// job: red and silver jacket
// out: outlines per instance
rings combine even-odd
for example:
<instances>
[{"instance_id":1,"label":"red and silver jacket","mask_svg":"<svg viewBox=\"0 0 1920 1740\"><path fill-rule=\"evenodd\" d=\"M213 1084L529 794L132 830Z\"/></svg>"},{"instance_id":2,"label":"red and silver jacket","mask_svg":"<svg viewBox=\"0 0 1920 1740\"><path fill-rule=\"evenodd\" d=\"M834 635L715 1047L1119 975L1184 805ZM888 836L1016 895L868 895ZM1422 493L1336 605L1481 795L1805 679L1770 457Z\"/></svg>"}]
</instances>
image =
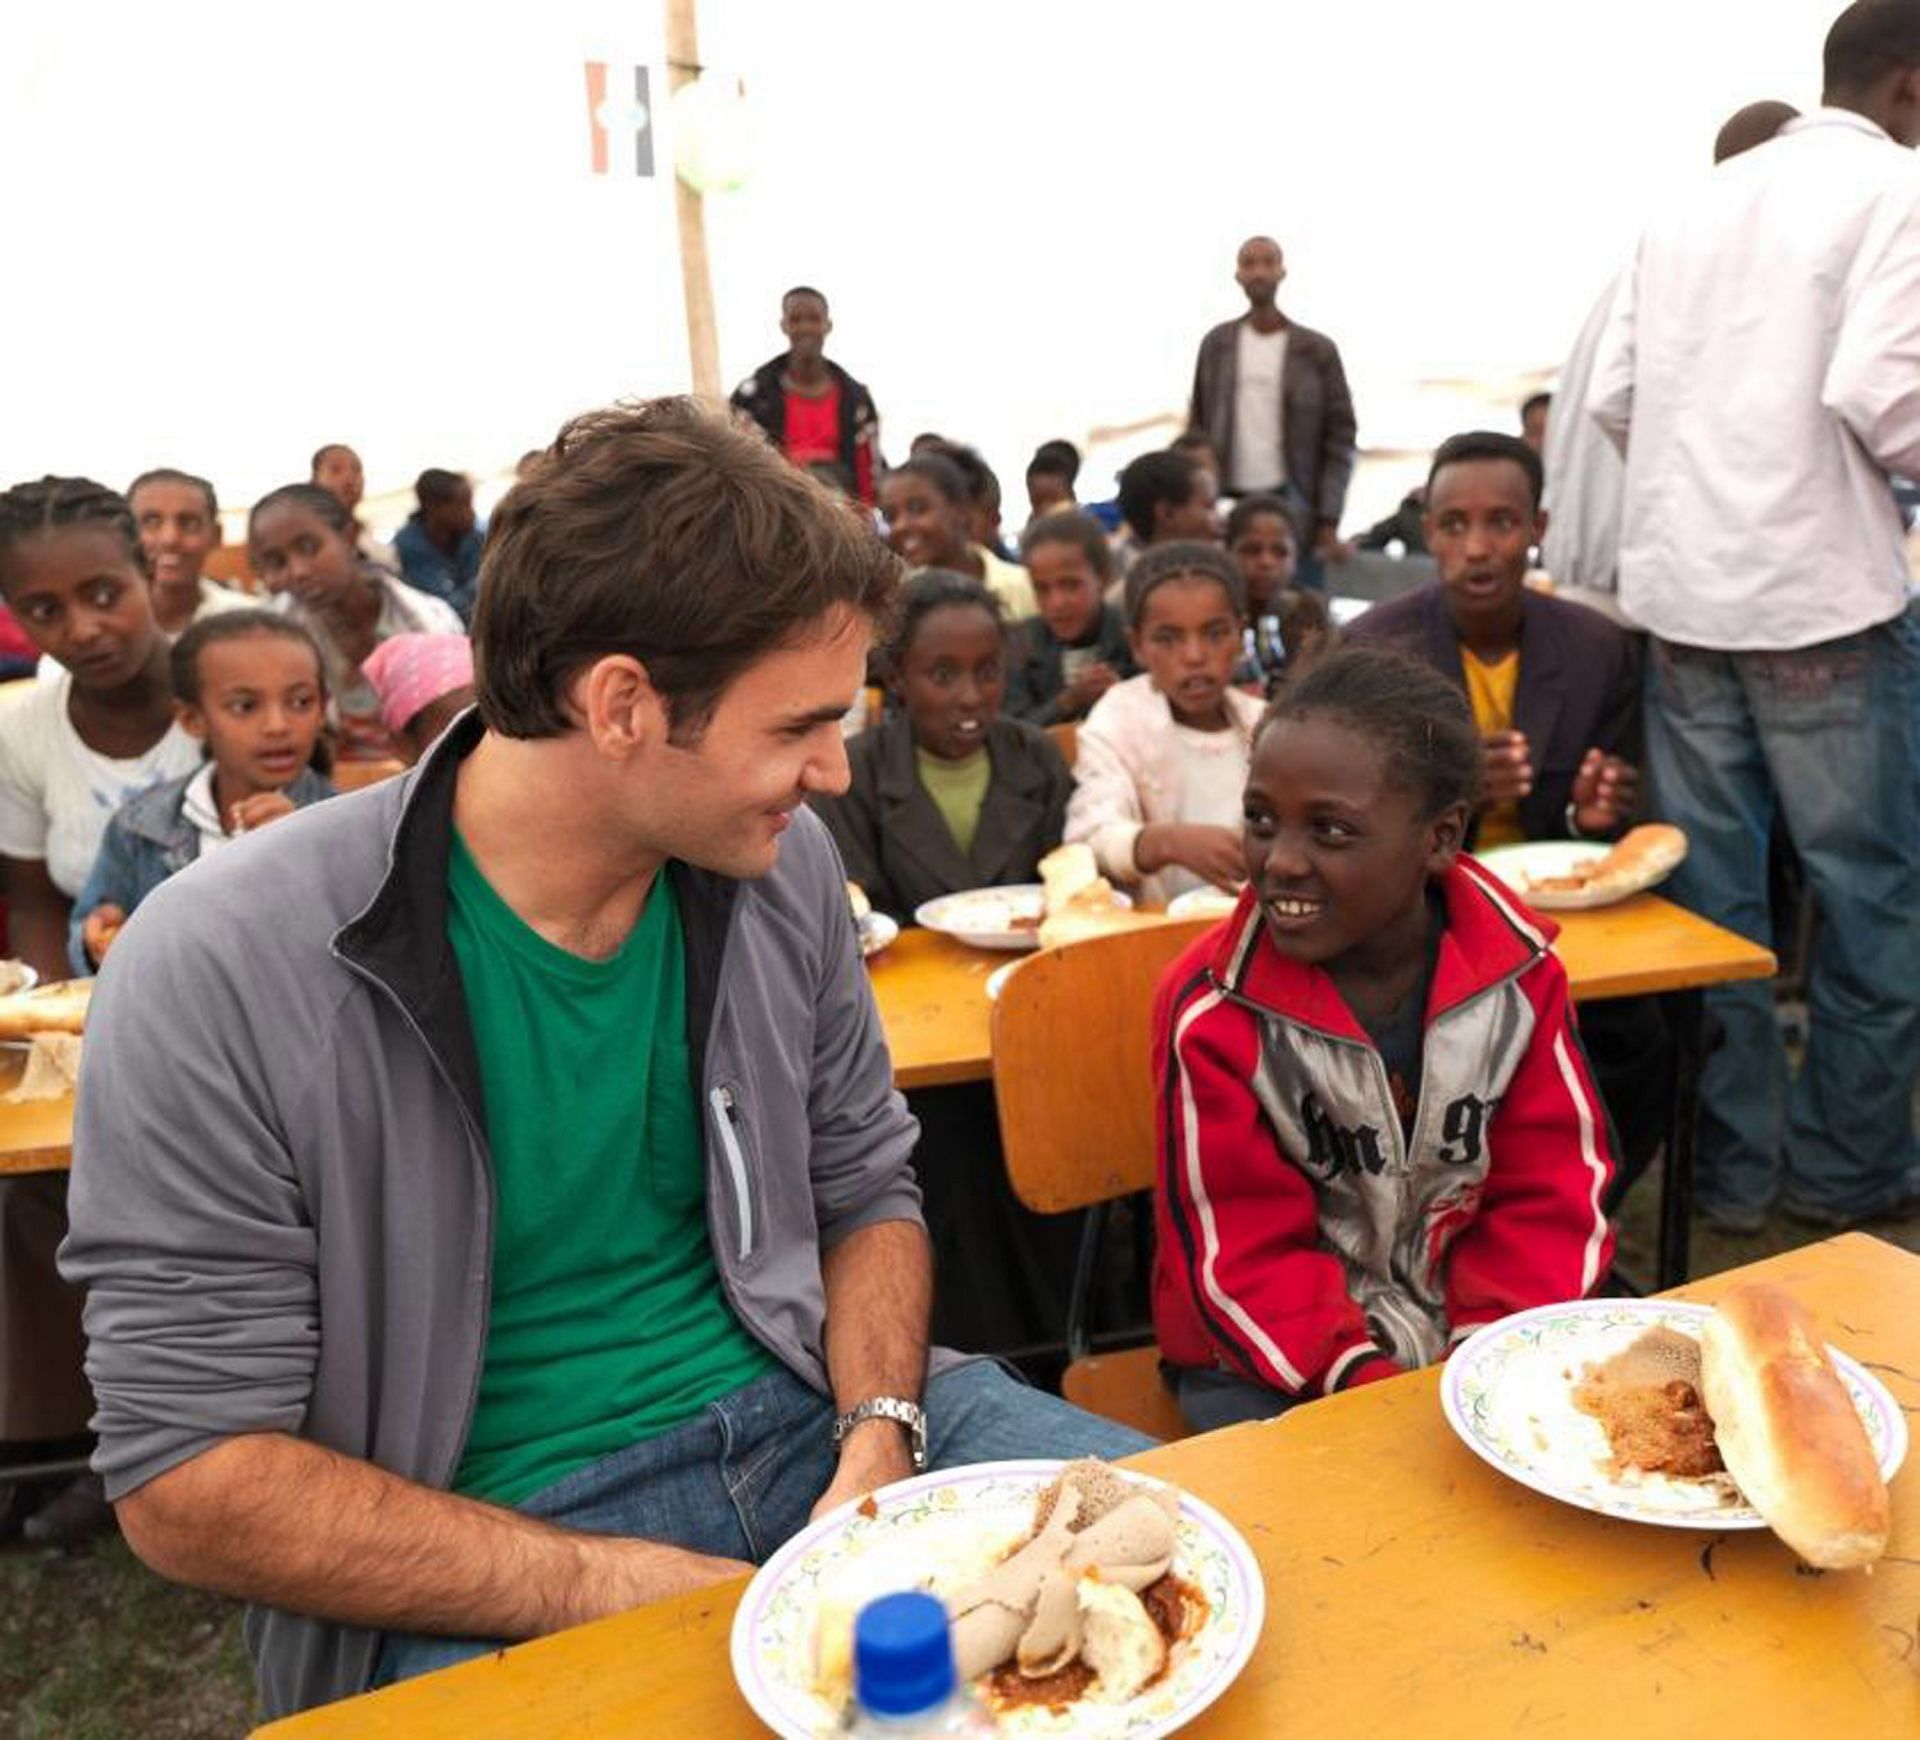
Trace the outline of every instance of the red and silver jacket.
<instances>
[{"instance_id":1,"label":"red and silver jacket","mask_svg":"<svg viewBox=\"0 0 1920 1740\"><path fill-rule=\"evenodd\" d=\"M1171 967L1157 993L1154 1024L1159 1143L1154 1317L1162 1354L1175 1365L1223 1367L1292 1395L1320 1395L1433 1362L1472 1329L1518 1309L1585 1296L1607 1272L1613 1239L1601 1202L1614 1165L1611 1131L1574 1025L1565 971L1548 947L1558 929L1530 911L1485 868L1463 854L1441 884L1446 916L1429 994L1417 1111L1406 1139L1380 1055L1324 971L1279 954L1249 891L1225 925L1198 939Z\"/></svg>"}]
</instances>

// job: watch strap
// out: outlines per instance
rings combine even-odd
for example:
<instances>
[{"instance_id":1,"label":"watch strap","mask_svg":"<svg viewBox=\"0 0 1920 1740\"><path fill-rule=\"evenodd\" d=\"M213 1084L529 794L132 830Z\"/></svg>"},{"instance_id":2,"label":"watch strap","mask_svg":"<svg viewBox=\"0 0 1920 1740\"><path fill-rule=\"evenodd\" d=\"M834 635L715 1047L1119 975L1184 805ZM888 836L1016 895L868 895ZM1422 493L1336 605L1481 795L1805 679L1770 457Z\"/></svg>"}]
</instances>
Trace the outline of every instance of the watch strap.
<instances>
[{"instance_id":1,"label":"watch strap","mask_svg":"<svg viewBox=\"0 0 1920 1740\"><path fill-rule=\"evenodd\" d=\"M913 1464L916 1472L923 1471L927 1463L926 1415L916 1403L898 1397L883 1396L865 1399L834 1420L833 1441L837 1447L854 1428L870 1419L887 1419L908 1428Z\"/></svg>"}]
</instances>

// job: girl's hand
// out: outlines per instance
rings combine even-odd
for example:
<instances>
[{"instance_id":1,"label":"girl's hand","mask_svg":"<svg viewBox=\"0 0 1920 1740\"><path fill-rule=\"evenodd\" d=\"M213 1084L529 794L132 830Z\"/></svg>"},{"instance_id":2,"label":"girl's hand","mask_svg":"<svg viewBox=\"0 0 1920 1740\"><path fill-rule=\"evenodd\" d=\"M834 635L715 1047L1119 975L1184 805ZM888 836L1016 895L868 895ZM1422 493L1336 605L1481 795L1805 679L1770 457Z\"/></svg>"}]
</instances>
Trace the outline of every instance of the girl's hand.
<instances>
[{"instance_id":1,"label":"girl's hand","mask_svg":"<svg viewBox=\"0 0 1920 1740\"><path fill-rule=\"evenodd\" d=\"M1062 698L1070 709L1084 714L1118 679L1117 672L1104 662L1091 665L1082 670L1067 687Z\"/></svg>"},{"instance_id":2,"label":"girl's hand","mask_svg":"<svg viewBox=\"0 0 1920 1740\"><path fill-rule=\"evenodd\" d=\"M240 833L255 830L292 813L296 807L284 792L272 791L252 795L233 804L229 820L229 832Z\"/></svg>"},{"instance_id":3,"label":"girl's hand","mask_svg":"<svg viewBox=\"0 0 1920 1740\"><path fill-rule=\"evenodd\" d=\"M1639 773L1631 763L1592 747L1583 759L1572 786L1573 820L1580 833L1590 835L1610 835L1630 816L1637 798Z\"/></svg>"},{"instance_id":4,"label":"girl's hand","mask_svg":"<svg viewBox=\"0 0 1920 1740\"><path fill-rule=\"evenodd\" d=\"M1226 826L1206 824L1151 824L1142 829L1135 846L1135 860L1144 873L1151 874L1170 864L1181 865L1226 892L1236 892L1246 879L1246 856L1240 832Z\"/></svg>"},{"instance_id":5,"label":"girl's hand","mask_svg":"<svg viewBox=\"0 0 1920 1740\"><path fill-rule=\"evenodd\" d=\"M111 903L103 903L92 911L83 922L82 935L83 946L88 956L98 965L104 963L108 950L126 921L127 915L121 908Z\"/></svg>"}]
</instances>

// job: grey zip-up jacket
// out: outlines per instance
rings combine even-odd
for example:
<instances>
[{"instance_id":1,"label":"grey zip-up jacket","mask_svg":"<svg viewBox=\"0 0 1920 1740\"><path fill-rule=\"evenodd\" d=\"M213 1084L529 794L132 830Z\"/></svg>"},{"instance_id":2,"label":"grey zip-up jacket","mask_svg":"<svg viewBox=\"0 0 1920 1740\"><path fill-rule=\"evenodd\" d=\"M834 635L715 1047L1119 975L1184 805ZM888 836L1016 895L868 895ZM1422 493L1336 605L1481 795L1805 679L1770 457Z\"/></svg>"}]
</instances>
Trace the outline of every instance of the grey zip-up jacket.
<instances>
[{"instance_id":1,"label":"grey zip-up jacket","mask_svg":"<svg viewBox=\"0 0 1920 1740\"><path fill-rule=\"evenodd\" d=\"M289 1433L444 1490L463 1452L481 1376L489 1308L493 1196L479 1066L445 914L455 770L481 733L469 712L411 775L301 812L196 864L154 891L115 943L91 1009L62 1270L86 1289L87 1371L97 1397L95 1465L115 1499L236 1434ZM823 825L801 809L768 876L743 883L673 865L685 934L690 1065L705 1118L709 1227L720 1279L744 1326L807 1384L826 1392L821 1254L861 1226L920 1217L910 1158L917 1128L899 1095L847 911L841 867ZM269 1717L364 1690L379 1634L256 1606L246 1630ZM566 1140L566 1106L553 1107L554 1141Z\"/></svg>"}]
</instances>

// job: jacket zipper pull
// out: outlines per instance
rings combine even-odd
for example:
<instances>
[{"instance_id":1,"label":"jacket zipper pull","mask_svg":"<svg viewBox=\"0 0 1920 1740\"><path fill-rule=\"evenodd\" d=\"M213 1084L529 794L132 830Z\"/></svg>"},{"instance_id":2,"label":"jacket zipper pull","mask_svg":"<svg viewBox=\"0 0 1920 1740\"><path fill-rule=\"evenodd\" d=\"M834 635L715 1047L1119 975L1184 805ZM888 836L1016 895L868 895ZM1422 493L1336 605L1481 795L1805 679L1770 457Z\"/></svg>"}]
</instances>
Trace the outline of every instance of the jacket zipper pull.
<instances>
[{"instance_id":1,"label":"jacket zipper pull","mask_svg":"<svg viewBox=\"0 0 1920 1740\"><path fill-rule=\"evenodd\" d=\"M710 1100L719 1115L717 1121L723 1150L735 1190L739 1227L739 1260L743 1262L751 1255L753 1240L753 1213L744 1154L740 1141L736 1104L731 1088L723 1085L712 1089Z\"/></svg>"}]
</instances>

